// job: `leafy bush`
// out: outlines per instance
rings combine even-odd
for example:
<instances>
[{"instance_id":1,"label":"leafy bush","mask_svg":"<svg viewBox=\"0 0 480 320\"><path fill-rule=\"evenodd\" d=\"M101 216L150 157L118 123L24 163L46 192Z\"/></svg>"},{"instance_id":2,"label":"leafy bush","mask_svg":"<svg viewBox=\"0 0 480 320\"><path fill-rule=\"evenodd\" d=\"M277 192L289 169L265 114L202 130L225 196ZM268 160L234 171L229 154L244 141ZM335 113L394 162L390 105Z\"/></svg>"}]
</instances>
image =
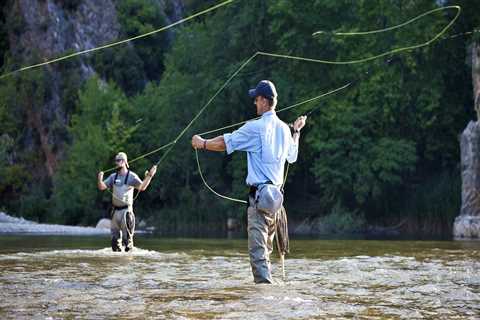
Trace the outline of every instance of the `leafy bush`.
<instances>
[{"instance_id":1,"label":"leafy bush","mask_svg":"<svg viewBox=\"0 0 480 320\"><path fill-rule=\"evenodd\" d=\"M366 221L363 215L356 212L352 212L347 209L338 202L332 207L331 212L325 216L321 217L316 220L316 224L314 228L315 231L321 234L349 234L358 233L363 231L366 225Z\"/></svg>"}]
</instances>

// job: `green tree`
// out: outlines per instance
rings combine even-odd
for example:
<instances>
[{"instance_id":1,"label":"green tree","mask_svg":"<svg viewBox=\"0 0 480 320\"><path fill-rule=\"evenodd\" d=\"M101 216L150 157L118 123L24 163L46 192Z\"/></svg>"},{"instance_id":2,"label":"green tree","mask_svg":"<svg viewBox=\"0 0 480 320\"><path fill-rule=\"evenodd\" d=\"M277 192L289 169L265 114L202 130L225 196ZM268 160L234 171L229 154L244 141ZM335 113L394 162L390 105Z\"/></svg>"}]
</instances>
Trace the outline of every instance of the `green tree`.
<instances>
[{"instance_id":1,"label":"green tree","mask_svg":"<svg viewBox=\"0 0 480 320\"><path fill-rule=\"evenodd\" d=\"M167 19L164 12L164 9L160 2L155 0L126 0L117 3L117 9L120 23L124 32L130 37L146 33L167 25ZM144 65L143 70L149 80L159 80L164 70L163 60L170 43L169 38L171 31L162 32L134 42L135 50Z\"/></svg>"},{"instance_id":2,"label":"green tree","mask_svg":"<svg viewBox=\"0 0 480 320\"><path fill-rule=\"evenodd\" d=\"M77 111L72 117L71 125L69 129L73 142L67 149L66 158L62 163L54 180L54 200L56 208L57 220L70 224L92 224L105 214L106 205L108 196L99 192L96 186L96 174L101 170L112 166L113 155L120 150L130 150L130 137L136 128L127 124L129 120L126 116L129 112L130 106L124 94L112 84L107 84L95 77L87 81L79 96Z\"/></svg>"},{"instance_id":3,"label":"green tree","mask_svg":"<svg viewBox=\"0 0 480 320\"><path fill-rule=\"evenodd\" d=\"M321 215L338 229L347 230L349 224L362 225L364 216L371 223L392 223L406 218L424 232L438 221L445 227L431 227L436 232L445 232L458 211L460 188L458 135L474 115L468 53L470 36L443 39L428 47L357 65L326 65L259 56L239 73L177 143L162 162L150 188L138 198L136 211L164 230L191 231L203 226L207 229L220 230L228 216L244 217L244 207L217 198L202 186L189 140L192 134L254 117L254 106L245 93L261 79L273 79L279 92L279 109L353 81L354 85L339 93L278 115L287 123L314 107L320 107L310 117L302 134L299 161L291 167L286 189L289 218L294 221ZM58 67L63 77L60 86L63 110L70 121L68 131L59 135L69 144L54 180L52 200L48 181L38 181L35 171L44 162L34 130L27 125L29 112L41 110L49 98L49 73L27 72L0 84L0 174L0 193L14 213L29 212L39 218L54 211L58 222L92 224L101 216L110 196L96 190L96 172L113 165L112 156L120 150L126 151L131 159L173 140L232 73L248 58L258 51L340 61L364 58L392 49L424 42L445 26L455 12L439 12L403 29L376 35L344 38L333 36L329 31L373 30L398 24L449 1L403 1L393 0L325 1L249 0L239 1L167 32L93 54L94 69L106 83L96 78L88 81L78 94L81 79L75 71L79 61L62 62ZM209 183L221 193L241 197L245 195L246 160L243 154L228 156L212 153L200 153L202 168ZM116 3L123 34L131 36L150 31L168 23L164 12L169 10L169 3L150 0L129 0ZM474 2L460 1L464 11L450 34L469 32L480 24ZM26 27L19 14L7 16L8 34L20 36ZM139 173L159 160L167 149L132 163L132 169ZM197 12L219 1L184 1L186 14ZM4 71L20 65L21 59L7 55ZM317 30L327 31L321 35L311 36Z\"/></svg>"},{"instance_id":4,"label":"green tree","mask_svg":"<svg viewBox=\"0 0 480 320\"><path fill-rule=\"evenodd\" d=\"M46 85L48 81L48 74L42 70L35 70L31 72L20 74L16 77L0 83L0 119L4 125L0 133L3 137L7 161L4 168L4 175L0 185L2 185L6 208L27 218L43 221L47 218L48 208L48 192L49 182L44 173L46 169L45 164L45 155L40 134L42 112L41 108L50 98ZM13 66L9 61L7 70Z\"/></svg>"},{"instance_id":5,"label":"green tree","mask_svg":"<svg viewBox=\"0 0 480 320\"><path fill-rule=\"evenodd\" d=\"M142 144L142 150L150 150L174 139L231 74L249 57L261 47L269 46L270 41L264 32L257 32L265 23L266 7L264 3L252 2L235 2L226 10L219 10L200 23L190 23L177 31L174 45L166 56L165 62L166 68L159 85L148 85L144 93L132 100L137 112L134 117L143 119L142 124L135 134L135 140ZM142 195L139 205L152 204L161 210L156 211L155 219L159 224L171 226L180 230L184 228L195 229L199 225L204 225L219 231L224 227L226 219L229 215L243 215L243 207L216 198L203 187L197 172L193 152L189 143L192 134L229 123L247 119L255 115L254 106L246 94L249 87L256 83L264 74L254 72L256 67L269 67L259 60L245 69L217 98L179 141L162 163L149 191ZM204 172L212 186L221 192L241 197L245 196L245 168L244 155L238 154L233 157L225 157L219 154L209 154L201 153L200 157ZM161 152L149 158L154 162L162 156Z\"/></svg>"},{"instance_id":6,"label":"green tree","mask_svg":"<svg viewBox=\"0 0 480 320\"><path fill-rule=\"evenodd\" d=\"M146 81L146 77L144 71L145 64L132 46L122 46L122 47L107 49L96 54L93 59L93 64L95 69L101 77L115 83L128 95L133 95L139 92L144 88Z\"/></svg>"},{"instance_id":7,"label":"green tree","mask_svg":"<svg viewBox=\"0 0 480 320\"><path fill-rule=\"evenodd\" d=\"M386 216L388 210L402 212L402 203L417 182L453 169L458 162L458 143L456 137L468 115L460 108L450 107L465 97L466 91L451 80L464 82L465 70L448 62L453 58L457 61L462 61L464 47L448 42L442 42L425 48L394 56L388 65L384 59L356 66L333 66L289 61L274 77L283 78L278 83L288 88L280 91L292 102L308 95L312 96L357 79L356 85L343 92L318 103L323 107L310 117L302 152L305 166L298 171L308 170L316 178L307 193L320 195L320 208L328 212L338 201L352 211L359 209L367 213L367 218L376 219L379 215ZM270 6L270 12L275 18L270 30L276 34L279 51L295 55L330 60L345 61L367 57L396 48L424 42L438 32L451 18L450 14L435 14L398 31L372 36L345 38L332 36L329 31L374 30L398 24L437 6L435 2L405 2L393 1L358 1L354 3L343 1L305 1L294 5L287 1L277 1ZM388 207L389 200L398 199L399 193L402 200L394 200L396 208ZM313 38L312 33L319 30L328 32ZM308 173L299 172L299 177L307 177ZM369 69L369 76L361 76Z\"/></svg>"}]
</instances>

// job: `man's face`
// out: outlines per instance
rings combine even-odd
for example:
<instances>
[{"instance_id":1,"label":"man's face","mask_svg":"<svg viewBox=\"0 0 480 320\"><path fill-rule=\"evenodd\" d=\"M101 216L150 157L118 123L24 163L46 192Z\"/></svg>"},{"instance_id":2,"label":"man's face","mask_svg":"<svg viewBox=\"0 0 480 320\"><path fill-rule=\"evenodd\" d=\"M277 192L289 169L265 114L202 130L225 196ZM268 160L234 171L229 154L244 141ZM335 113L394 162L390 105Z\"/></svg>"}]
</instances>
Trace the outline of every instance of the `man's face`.
<instances>
[{"instance_id":1,"label":"man's face","mask_svg":"<svg viewBox=\"0 0 480 320\"><path fill-rule=\"evenodd\" d=\"M123 159L115 159L115 161L117 168L122 168L124 166L125 162Z\"/></svg>"}]
</instances>

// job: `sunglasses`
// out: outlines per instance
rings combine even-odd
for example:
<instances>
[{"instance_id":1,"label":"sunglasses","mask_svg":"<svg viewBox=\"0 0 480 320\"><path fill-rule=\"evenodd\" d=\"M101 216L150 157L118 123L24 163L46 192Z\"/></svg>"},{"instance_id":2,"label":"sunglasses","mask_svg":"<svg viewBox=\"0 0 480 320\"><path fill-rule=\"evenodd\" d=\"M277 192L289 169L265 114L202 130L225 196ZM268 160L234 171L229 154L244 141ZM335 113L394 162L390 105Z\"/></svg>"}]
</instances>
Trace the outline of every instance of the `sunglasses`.
<instances>
[{"instance_id":1,"label":"sunglasses","mask_svg":"<svg viewBox=\"0 0 480 320\"><path fill-rule=\"evenodd\" d=\"M115 159L115 162L118 163L122 162L124 160L122 159Z\"/></svg>"}]
</instances>

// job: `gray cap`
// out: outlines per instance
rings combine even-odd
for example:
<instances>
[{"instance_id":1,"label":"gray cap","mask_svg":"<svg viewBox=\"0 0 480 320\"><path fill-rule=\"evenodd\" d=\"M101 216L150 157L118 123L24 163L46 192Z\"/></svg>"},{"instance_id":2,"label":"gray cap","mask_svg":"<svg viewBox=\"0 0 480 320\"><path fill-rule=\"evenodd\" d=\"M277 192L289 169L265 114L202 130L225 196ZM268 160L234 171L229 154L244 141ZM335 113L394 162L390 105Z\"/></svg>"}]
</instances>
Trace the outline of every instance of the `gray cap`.
<instances>
[{"instance_id":1,"label":"gray cap","mask_svg":"<svg viewBox=\"0 0 480 320\"><path fill-rule=\"evenodd\" d=\"M120 152L115 156L115 160L124 160L127 168L129 168L128 160L127 156L125 152Z\"/></svg>"}]
</instances>

